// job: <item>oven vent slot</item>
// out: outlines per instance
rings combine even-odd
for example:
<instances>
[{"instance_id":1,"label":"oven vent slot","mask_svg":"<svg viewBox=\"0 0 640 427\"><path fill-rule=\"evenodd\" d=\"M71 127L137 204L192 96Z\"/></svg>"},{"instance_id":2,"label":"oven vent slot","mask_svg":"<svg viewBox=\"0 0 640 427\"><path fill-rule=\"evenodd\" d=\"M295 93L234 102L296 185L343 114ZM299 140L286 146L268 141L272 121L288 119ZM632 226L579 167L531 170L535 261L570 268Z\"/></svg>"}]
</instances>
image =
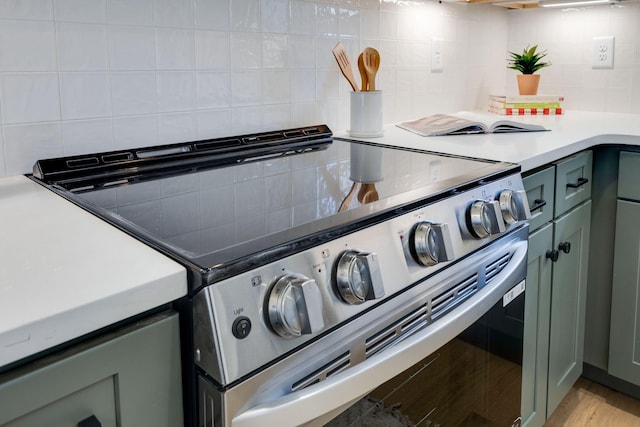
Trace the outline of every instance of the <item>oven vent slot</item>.
<instances>
[{"instance_id":1,"label":"oven vent slot","mask_svg":"<svg viewBox=\"0 0 640 427\"><path fill-rule=\"evenodd\" d=\"M435 297L431 301L431 318L435 319L446 312L450 309L464 301L479 289L478 276L479 275L475 274L444 292Z\"/></svg>"},{"instance_id":2,"label":"oven vent slot","mask_svg":"<svg viewBox=\"0 0 640 427\"><path fill-rule=\"evenodd\" d=\"M367 358L381 350L389 344L393 342L407 334L412 332L417 327L426 324L428 320L428 314L427 305L425 304L391 324L382 330L371 336L365 340L365 356Z\"/></svg>"},{"instance_id":3,"label":"oven vent slot","mask_svg":"<svg viewBox=\"0 0 640 427\"><path fill-rule=\"evenodd\" d=\"M503 270L505 266L507 266L511 259L512 255L511 253L507 253L501 257L497 260L487 266L485 272L485 282L488 283L497 275Z\"/></svg>"},{"instance_id":4,"label":"oven vent slot","mask_svg":"<svg viewBox=\"0 0 640 427\"><path fill-rule=\"evenodd\" d=\"M290 387L293 392L300 390L317 383L338 373L343 371L351 365L350 355L351 355L350 351L347 351L334 359L317 370L303 378L297 381Z\"/></svg>"}]
</instances>

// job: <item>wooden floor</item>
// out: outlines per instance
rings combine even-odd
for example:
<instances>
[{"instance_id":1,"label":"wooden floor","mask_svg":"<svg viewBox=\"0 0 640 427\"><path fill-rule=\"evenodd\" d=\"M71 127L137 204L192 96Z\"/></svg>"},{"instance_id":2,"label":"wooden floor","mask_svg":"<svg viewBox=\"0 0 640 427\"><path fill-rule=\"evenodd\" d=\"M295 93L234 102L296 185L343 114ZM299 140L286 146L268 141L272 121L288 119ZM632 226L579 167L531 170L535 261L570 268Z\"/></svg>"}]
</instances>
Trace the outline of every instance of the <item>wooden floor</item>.
<instances>
[{"instance_id":1,"label":"wooden floor","mask_svg":"<svg viewBox=\"0 0 640 427\"><path fill-rule=\"evenodd\" d=\"M640 427L640 401L583 378L580 378L543 427Z\"/></svg>"}]
</instances>

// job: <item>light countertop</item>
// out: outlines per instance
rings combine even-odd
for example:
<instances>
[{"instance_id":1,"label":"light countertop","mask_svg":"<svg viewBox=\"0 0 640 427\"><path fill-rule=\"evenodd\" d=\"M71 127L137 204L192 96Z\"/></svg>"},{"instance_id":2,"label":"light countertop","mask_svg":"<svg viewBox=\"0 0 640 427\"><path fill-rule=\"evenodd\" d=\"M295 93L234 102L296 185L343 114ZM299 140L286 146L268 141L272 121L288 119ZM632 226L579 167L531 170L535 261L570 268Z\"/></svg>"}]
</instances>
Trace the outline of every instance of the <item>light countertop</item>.
<instances>
[{"instance_id":1,"label":"light countertop","mask_svg":"<svg viewBox=\"0 0 640 427\"><path fill-rule=\"evenodd\" d=\"M506 116L490 115L490 119L497 120L503 119L540 124L551 131L544 132L529 132L443 136L439 137L423 137L392 125L384 126L384 136L376 138L350 138L348 133L339 131L334 134L338 138L363 140L378 143L464 156L516 163L520 164L523 172L591 147L603 144L617 144L640 145L640 115L629 114L569 111L562 116ZM408 119L418 119L419 116Z\"/></svg>"},{"instance_id":2,"label":"light countertop","mask_svg":"<svg viewBox=\"0 0 640 427\"><path fill-rule=\"evenodd\" d=\"M183 267L110 225L23 176L0 178L0 367L182 297L187 293L186 272Z\"/></svg>"}]
</instances>

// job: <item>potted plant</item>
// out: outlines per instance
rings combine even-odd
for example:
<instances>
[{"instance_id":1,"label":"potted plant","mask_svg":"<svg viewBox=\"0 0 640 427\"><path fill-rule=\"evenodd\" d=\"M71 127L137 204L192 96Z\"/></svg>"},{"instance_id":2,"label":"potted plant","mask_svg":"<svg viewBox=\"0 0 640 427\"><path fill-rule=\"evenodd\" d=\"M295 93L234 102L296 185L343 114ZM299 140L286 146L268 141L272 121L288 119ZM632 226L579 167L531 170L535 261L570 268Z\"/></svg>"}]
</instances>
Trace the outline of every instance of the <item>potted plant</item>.
<instances>
[{"instance_id":1,"label":"potted plant","mask_svg":"<svg viewBox=\"0 0 640 427\"><path fill-rule=\"evenodd\" d=\"M539 70L552 64L548 62L542 62L543 58L547 55L547 51L537 51L538 45L531 47L527 46L521 54L513 52L508 52L509 55L507 68L521 72L522 74L517 76L518 82L518 86L520 95L536 95L538 88L540 78L540 74L534 74Z\"/></svg>"}]
</instances>

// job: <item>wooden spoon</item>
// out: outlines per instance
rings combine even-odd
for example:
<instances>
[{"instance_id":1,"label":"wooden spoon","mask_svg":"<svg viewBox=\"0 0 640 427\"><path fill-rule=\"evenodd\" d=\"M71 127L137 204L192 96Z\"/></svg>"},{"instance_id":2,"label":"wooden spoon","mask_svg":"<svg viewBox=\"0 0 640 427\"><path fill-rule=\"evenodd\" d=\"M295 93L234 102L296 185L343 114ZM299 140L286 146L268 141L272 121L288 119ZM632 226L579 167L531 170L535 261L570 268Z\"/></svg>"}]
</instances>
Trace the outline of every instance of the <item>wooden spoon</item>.
<instances>
[{"instance_id":1,"label":"wooden spoon","mask_svg":"<svg viewBox=\"0 0 640 427\"><path fill-rule=\"evenodd\" d=\"M350 61L342 43L338 42L332 51L342 73L348 81L354 91L359 91L357 84L354 77Z\"/></svg>"},{"instance_id":2,"label":"wooden spoon","mask_svg":"<svg viewBox=\"0 0 640 427\"><path fill-rule=\"evenodd\" d=\"M380 198L375 187L375 183L362 183L360 190L358 193L358 200L361 204L365 204L376 201Z\"/></svg>"},{"instance_id":3,"label":"wooden spoon","mask_svg":"<svg viewBox=\"0 0 640 427\"><path fill-rule=\"evenodd\" d=\"M364 64L363 55L361 52L358 58L358 68L361 76L362 84L362 91L368 91L368 79Z\"/></svg>"},{"instance_id":4,"label":"wooden spoon","mask_svg":"<svg viewBox=\"0 0 640 427\"><path fill-rule=\"evenodd\" d=\"M351 205L351 201L355 193L357 186L358 182L353 182L353 184L350 190L346 196L343 200L339 207L338 212L341 212L348 209Z\"/></svg>"},{"instance_id":5,"label":"wooden spoon","mask_svg":"<svg viewBox=\"0 0 640 427\"><path fill-rule=\"evenodd\" d=\"M363 57L364 67L367 75L368 85L368 91L375 91L375 78L379 68L380 64L380 57L379 52L375 49L370 47L366 47L363 52Z\"/></svg>"}]
</instances>

